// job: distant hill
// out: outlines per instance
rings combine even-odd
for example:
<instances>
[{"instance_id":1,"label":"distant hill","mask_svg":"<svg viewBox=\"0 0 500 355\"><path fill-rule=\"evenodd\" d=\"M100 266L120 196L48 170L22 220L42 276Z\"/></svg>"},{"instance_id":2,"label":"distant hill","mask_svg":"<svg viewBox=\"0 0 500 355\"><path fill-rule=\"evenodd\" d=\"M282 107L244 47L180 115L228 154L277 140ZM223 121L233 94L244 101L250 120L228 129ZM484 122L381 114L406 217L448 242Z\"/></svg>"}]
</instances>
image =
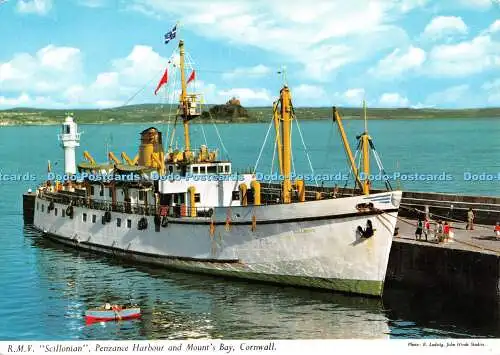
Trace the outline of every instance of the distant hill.
<instances>
[{"instance_id":1,"label":"distant hill","mask_svg":"<svg viewBox=\"0 0 500 355\"><path fill-rule=\"evenodd\" d=\"M80 124L103 123L121 123L164 122L175 116L177 106L172 104L139 104L106 109L54 109L16 108L0 111L0 125L27 125L60 124L67 112L72 112ZM500 118L500 108L458 109L442 109L426 108L422 109L400 108L369 108L367 112L369 119L418 119L451 118L455 119L466 118ZM272 116L272 107L243 107L239 104L228 102L223 105L205 105L205 114L192 123L200 123L214 120L216 122L268 122ZM295 112L298 119L309 120L332 119L332 107L296 107ZM344 119L362 119L362 108L338 107L339 111Z\"/></svg>"}]
</instances>

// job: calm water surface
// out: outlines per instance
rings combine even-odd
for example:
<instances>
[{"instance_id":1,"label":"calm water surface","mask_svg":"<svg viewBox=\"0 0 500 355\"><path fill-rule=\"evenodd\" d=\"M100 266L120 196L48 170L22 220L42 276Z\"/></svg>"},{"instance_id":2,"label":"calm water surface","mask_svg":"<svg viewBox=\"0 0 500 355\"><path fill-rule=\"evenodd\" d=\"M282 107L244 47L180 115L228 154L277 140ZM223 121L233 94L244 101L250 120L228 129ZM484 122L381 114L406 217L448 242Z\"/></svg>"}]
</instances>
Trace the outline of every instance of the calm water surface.
<instances>
[{"instance_id":1,"label":"calm water surface","mask_svg":"<svg viewBox=\"0 0 500 355\"><path fill-rule=\"evenodd\" d=\"M500 337L499 300L488 302L432 293L392 289L386 291L383 300L371 299L192 275L123 264L111 259L73 251L42 240L37 234L23 228L21 194L29 188L34 188L39 181L2 182L0 186L0 288L0 340L144 339L221 338L333 338ZM387 171L438 173L445 172L458 176L452 181L445 183L428 182L402 183L405 189L499 195L499 182L463 182L463 172L500 172L500 121L491 119L476 120L391 121L370 121L370 130ZM54 171L63 166L63 155L56 138L59 127L0 127L0 173L33 173L41 180L45 178L46 160L51 159ZM84 132L78 156L85 150L89 150L96 160L104 161L107 148L118 154L122 151L134 156L138 145L138 132L150 125L89 125L80 127ZM345 160L335 127L327 121L302 123L301 128L316 174L345 170ZM268 126L259 123L233 126L218 126L224 145L228 150L236 168L254 166ZM88 308L107 301L126 302L131 299L144 308L143 319L128 322L85 325L81 314ZM294 130L294 143L297 148L294 158L296 170L309 172L299 133ZM270 138L257 170L267 173L273 162ZM202 125L193 125L193 141L204 144ZM362 123L357 120L346 123L350 136L360 132ZM212 126L203 126L207 140L217 142L217 136ZM166 131L167 126L156 125Z\"/></svg>"}]
</instances>

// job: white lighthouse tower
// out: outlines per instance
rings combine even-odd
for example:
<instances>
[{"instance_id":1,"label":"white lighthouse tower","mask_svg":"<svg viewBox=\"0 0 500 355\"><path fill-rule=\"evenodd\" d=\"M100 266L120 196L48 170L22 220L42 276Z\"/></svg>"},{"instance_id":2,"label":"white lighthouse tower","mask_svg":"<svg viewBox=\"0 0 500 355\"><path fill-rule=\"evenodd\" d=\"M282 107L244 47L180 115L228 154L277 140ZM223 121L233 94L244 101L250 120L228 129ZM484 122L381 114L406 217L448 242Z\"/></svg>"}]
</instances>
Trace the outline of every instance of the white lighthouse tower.
<instances>
[{"instance_id":1,"label":"white lighthouse tower","mask_svg":"<svg viewBox=\"0 0 500 355\"><path fill-rule=\"evenodd\" d=\"M64 148L65 160L65 173L69 175L76 174L76 167L75 148L79 146L80 137L81 133L77 131L77 124L73 120L72 114L68 114L62 126L62 133L58 135L59 141L61 142L61 146Z\"/></svg>"}]
</instances>

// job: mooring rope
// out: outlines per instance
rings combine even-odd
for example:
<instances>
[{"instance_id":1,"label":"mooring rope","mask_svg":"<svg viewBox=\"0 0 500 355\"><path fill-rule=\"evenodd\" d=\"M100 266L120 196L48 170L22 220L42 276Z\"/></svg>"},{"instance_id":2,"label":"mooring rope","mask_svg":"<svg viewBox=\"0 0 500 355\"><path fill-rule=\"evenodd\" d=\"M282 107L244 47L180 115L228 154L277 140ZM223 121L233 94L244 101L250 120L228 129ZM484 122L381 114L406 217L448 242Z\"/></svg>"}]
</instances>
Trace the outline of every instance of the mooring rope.
<instances>
[{"instance_id":1,"label":"mooring rope","mask_svg":"<svg viewBox=\"0 0 500 355\"><path fill-rule=\"evenodd\" d=\"M494 249L482 246L477 244L459 240L455 238L447 236L449 240L450 239L455 242L459 244L463 244L468 246L484 250L493 252L497 254L500 254L500 249ZM406 220L398 215L397 217L396 215L397 220L412 226L413 228L417 225L413 223ZM381 213L382 214L388 214L388 213L382 210L375 208L372 209L374 210ZM412 210L412 209L401 206L399 207L408 210ZM483 227L481 228L487 229L486 227L479 225L479 227ZM429 220L436 222L436 220L431 219ZM464 220L459 222L464 223ZM414 210L418 211L420 210L415 209ZM429 215L431 215L430 212Z\"/></svg>"}]
</instances>

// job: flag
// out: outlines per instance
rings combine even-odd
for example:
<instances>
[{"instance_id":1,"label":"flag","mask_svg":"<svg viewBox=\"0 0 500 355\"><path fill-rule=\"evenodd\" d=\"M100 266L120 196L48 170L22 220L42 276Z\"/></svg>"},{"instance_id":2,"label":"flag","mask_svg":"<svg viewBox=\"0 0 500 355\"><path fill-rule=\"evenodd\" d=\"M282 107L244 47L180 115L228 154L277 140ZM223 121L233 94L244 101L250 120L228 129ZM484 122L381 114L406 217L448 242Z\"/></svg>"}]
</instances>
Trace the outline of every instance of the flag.
<instances>
[{"instance_id":1,"label":"flag","mask_svg":"<svg viewBox=\"0 0 500 355\"><path fill-rule=\"evenodd\" d=\"M195 71L193 70L187 81L186 85L190 83L191 81L195 80Z\"/></svg>"},{"instance_id":2,"label":"flag","mask_svg":"<svg viewBox=\"0 0 500 355\"><path fill-rule=\"evenodd\" d=\"M171 31L166 33L164 37L165 37L165 44L168 44L168 42L176 37L176 30L177 25L175 25Z\"/></svg>"},{"instance_id":3,"label":"flag","mask_svg":"<svg viewBox=\"0 0 500 355\"><path fill-rule=\"evenodd\" d=\"M168 68L166 68L164 73L157 86L154 93L156 96L158 91L166 82L167 84L168 78Z\"/></svg>"}]
</instances>

